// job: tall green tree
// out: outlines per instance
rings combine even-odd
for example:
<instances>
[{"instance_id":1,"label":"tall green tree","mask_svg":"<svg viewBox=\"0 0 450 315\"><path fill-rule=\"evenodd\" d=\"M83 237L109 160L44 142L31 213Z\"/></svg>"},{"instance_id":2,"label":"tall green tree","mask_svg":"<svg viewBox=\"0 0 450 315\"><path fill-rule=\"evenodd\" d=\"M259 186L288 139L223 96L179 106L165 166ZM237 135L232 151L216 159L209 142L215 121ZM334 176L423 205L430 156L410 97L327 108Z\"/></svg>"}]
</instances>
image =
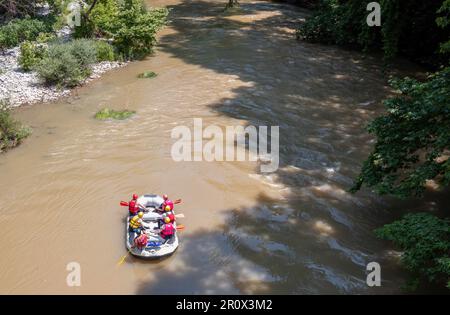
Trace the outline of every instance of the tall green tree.
<instances>
[{"instance_id":1,"label":"tall green tree","mask_svg":"<svg viewBox=\"0 0 450 315\"><path fill-rule=\"evenodd\" d=\"M450 68L448 67L432 75L424 82L419 82L414 79L408 78L392 81L392 85L400 92L397 96L387 99L384 103L387 109L387 113L371 122L368 127L368 131L376 137L376 143L373 151L363 165L361 173L351 191L356 192L363 185L373 188L380 194L392 194L400 197L419 196L423 193L427 180L434 180L439 186L449 186L450 182L450 86Z\"/></svg>"}]
</instances>

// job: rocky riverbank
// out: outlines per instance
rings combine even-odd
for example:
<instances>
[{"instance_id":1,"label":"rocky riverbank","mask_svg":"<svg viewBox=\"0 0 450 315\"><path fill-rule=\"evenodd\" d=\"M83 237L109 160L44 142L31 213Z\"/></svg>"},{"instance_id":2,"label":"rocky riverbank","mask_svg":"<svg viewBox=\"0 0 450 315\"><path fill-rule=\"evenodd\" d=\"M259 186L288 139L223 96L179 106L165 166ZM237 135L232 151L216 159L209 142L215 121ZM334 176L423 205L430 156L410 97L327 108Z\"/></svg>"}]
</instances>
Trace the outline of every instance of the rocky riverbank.
<instances>
[{"instance_id":1,"label":"rocky riverbank","mask_svg":"<svg viewBox=\"0 0 450 315\"><path fill-rule=\"evenodd\" d=\"M4 100L10 108L17 107L21 105L52 101L70 94L72 89L58 87L45 85L35 72L26 72L21 69L18 63L18 59L20 55L20 48L16 47L7 50L0 54L0 101ZM124 66L127 63L114 61L112 62L106 61L97 63L92 66L92 74L81 84L84 84L94 79L99 77L104 73L112 69Z\"/></svg>"}]
</instances>

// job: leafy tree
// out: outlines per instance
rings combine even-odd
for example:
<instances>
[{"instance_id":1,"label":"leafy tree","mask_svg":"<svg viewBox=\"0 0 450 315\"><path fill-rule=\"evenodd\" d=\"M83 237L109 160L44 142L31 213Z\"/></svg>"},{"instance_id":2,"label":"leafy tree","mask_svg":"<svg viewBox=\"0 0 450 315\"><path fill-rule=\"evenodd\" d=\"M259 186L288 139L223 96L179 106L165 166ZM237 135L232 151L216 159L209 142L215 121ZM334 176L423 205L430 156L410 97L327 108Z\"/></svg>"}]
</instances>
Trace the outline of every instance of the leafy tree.
<instances>
[{"instance_id":1,"label":"leafy tree","mask_svg":"<svg viewBox=\"0 0 450 315\"><path fill-rule=\"evenodd\" d=\"M168 13L168 9L157 9L147 10L142 0L100 0L93 1L88 10L82 16L82 25L76 28L77 37L90 37L98 35L110 38L119 55L126 59L134 59L143 57L152 51L152 47L156 41L156 33L165 23L166 17Z\"/></svg>"},{"instance_id":2,"label":"leafy tree","mask_svg":"<svg viewBox=\"0 0 450 315\"><path fill-rule=\"evenodd\" d=\"M379 194L391 194L403 197L411 195L421 195L427 180L434 180L442 186L448 186L450 182L450 162L448 158L450 146L450 66L443 70L430 76L426 82L421 82L408 78L392 81L393 86L399 90L400 94L385 101L388 113L375 119L368 127L369 132L375 135L377 139L374 150L363 164L362 171L352 189L353 192L359 190L363 184L375 188Z\"/></svg>"},{"instance_id":3,"label":"leafy tree","mask_svg":"<svg viewBox=\"0 0 450 315\"><path fill-rule=\"evenodd\" d=\"M448 39L450 34L448 28L439 28L435 21L438 9L443 14L449 10L448 0L431 0L427 1L417 0L404 1L400 0L380 0L382 22L381 27L368 27L366 19L369 12L365 9L371 0L322 0L314 14L300 25L297 33L298 37L313 42L329 43L365 49L382 49L387 60L400 53L421 61L426 57L430 63L439 63L429 56L435 55L439 43ZM445 16L440 21L446 21Z\"/></svg>"}]
</instances>

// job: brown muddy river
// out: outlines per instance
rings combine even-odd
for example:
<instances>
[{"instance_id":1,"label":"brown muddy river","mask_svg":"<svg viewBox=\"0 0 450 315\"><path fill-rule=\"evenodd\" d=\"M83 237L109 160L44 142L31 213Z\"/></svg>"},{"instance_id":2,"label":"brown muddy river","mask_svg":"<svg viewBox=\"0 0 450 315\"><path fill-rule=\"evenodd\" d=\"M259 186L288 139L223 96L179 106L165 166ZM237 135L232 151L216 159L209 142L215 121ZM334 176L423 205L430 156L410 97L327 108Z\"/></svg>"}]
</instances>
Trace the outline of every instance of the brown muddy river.
<instances>
[{"instance_id":1,"label":"brown muddy river","mask_svg":"<svg viewBox=\"0 0 450 315\"><path fill-rule=\"evenodd\" d=\"M0 293L122 294L143 293L397 293L406 278L390 245L376 239L371 230L399 216L402 208L425 206L439 208L440 204L411 200L401 202L379 197L366 190L354 195L346 193L373 143L363 128L369 120L382 112L380 101L388 92L381 59L329 46L315 45L296 41L293 27L307 15L305 11L274 3L242 1L242 9L231 16L220 13L226 1L168 1L148 1L153 6L171 6L170 25L159 34L160 42L153 56L113 71L79 89L70 97L55 103L25 107L15 112L16 116L34 129L34 133L23 145L0 156ZM260 174L257 162L174 162L171 157L171 129L178 125L193 126L193 118L203 118L203 125L234 126L280 126L280 165L276 173ZM180 235L181 245L176 253L165 260L150 262L128 257L121 267L115 265L126 252L124 238L126 209L119 206L119 200L128 200L131 194L150 192L184 199L176 210L186 216L179 221L187 227ZM92 118L95 112L104 106L137 110L137 114L129 120L100 122ZM382 287L370 288L366 285L366 265L373 261L380 263L382 270ZM68 287L66 265L77 261L81 267L81 287ZM148 80L138 79L137 74L147 70L155 71L159 76Z\"/></svg>"}]
</instances>

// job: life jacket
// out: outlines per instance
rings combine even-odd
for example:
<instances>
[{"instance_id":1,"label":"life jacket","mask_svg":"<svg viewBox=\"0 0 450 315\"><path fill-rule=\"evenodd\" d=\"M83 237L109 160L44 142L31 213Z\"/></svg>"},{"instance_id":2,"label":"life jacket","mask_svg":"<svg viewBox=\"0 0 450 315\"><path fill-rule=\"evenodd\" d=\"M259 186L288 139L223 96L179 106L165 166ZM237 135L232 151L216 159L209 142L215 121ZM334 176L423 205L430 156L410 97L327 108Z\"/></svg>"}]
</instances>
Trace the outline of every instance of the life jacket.
<instances>
[{"instance_id":1,"label":"life jacket","mask_svg":"<svg viewBox=\"0 0 450 315\"><path fill-rule=\"evenodd\" d=\"M147 245L148 240L148 236L145 234L141 234L141 235L136 238L135 238L134 242L137 247L141 249L146 247Z\"/></svg>"},{"instance_id":2,"label":"life jacket","mask_svg":"<svg viewBox=\"0 0 450 315\"><path fill-rule=\"evenodd\" d=\"M139 229L137 228L141 227L141 220L138 215L134 216L130 221L130 227L133 229Z\"/></svg>"},{"instance_id":3,"label":"life jacket","mask_svg":"<svg viewBox=\"0 0 450 315\"><path fill-rule=\"evenodd\" d=\"M175 228L174 227L171 223L168 223L164 225L162 230L160 234L164 238L172 236L175 232Z\"/></svg>"},{"instance_id":4,"label":"life jacket","mask_svg":"<svg viewBox=\"0 0 450 315\"><path fill-rule=\"evenodd\" d=\"M136 201L135 200L131 200L129 203L129 212L132 214L137 214L139 209L140 208L136 205Z\"/></svg>"},{"instance_id":5,"label":"life jacket","mask_svg":"<svg viewBox=\"0 0 450 315\"><path fill-rule=\"evenodd\" d=\"M166 199L162 205L162 210L165 211L166 206L169 206L170 207L170 211L172 211L174 207L174 203L170 200L167 199L167 201Z\"/></svg>"},{"instance_id":6,"label":"life jacket","mask_svg":"<svg viewBox=\"0 0 450 315\"><path fill-rule=\"evenodd\" d=\"M163 221L167 216L170 220L170 224L171 223L175 222L175 216L173 212L174 211L169 211L171 212L167 212L163 213L162 218L163 216Z\"/></svg>"}]
</instances>

